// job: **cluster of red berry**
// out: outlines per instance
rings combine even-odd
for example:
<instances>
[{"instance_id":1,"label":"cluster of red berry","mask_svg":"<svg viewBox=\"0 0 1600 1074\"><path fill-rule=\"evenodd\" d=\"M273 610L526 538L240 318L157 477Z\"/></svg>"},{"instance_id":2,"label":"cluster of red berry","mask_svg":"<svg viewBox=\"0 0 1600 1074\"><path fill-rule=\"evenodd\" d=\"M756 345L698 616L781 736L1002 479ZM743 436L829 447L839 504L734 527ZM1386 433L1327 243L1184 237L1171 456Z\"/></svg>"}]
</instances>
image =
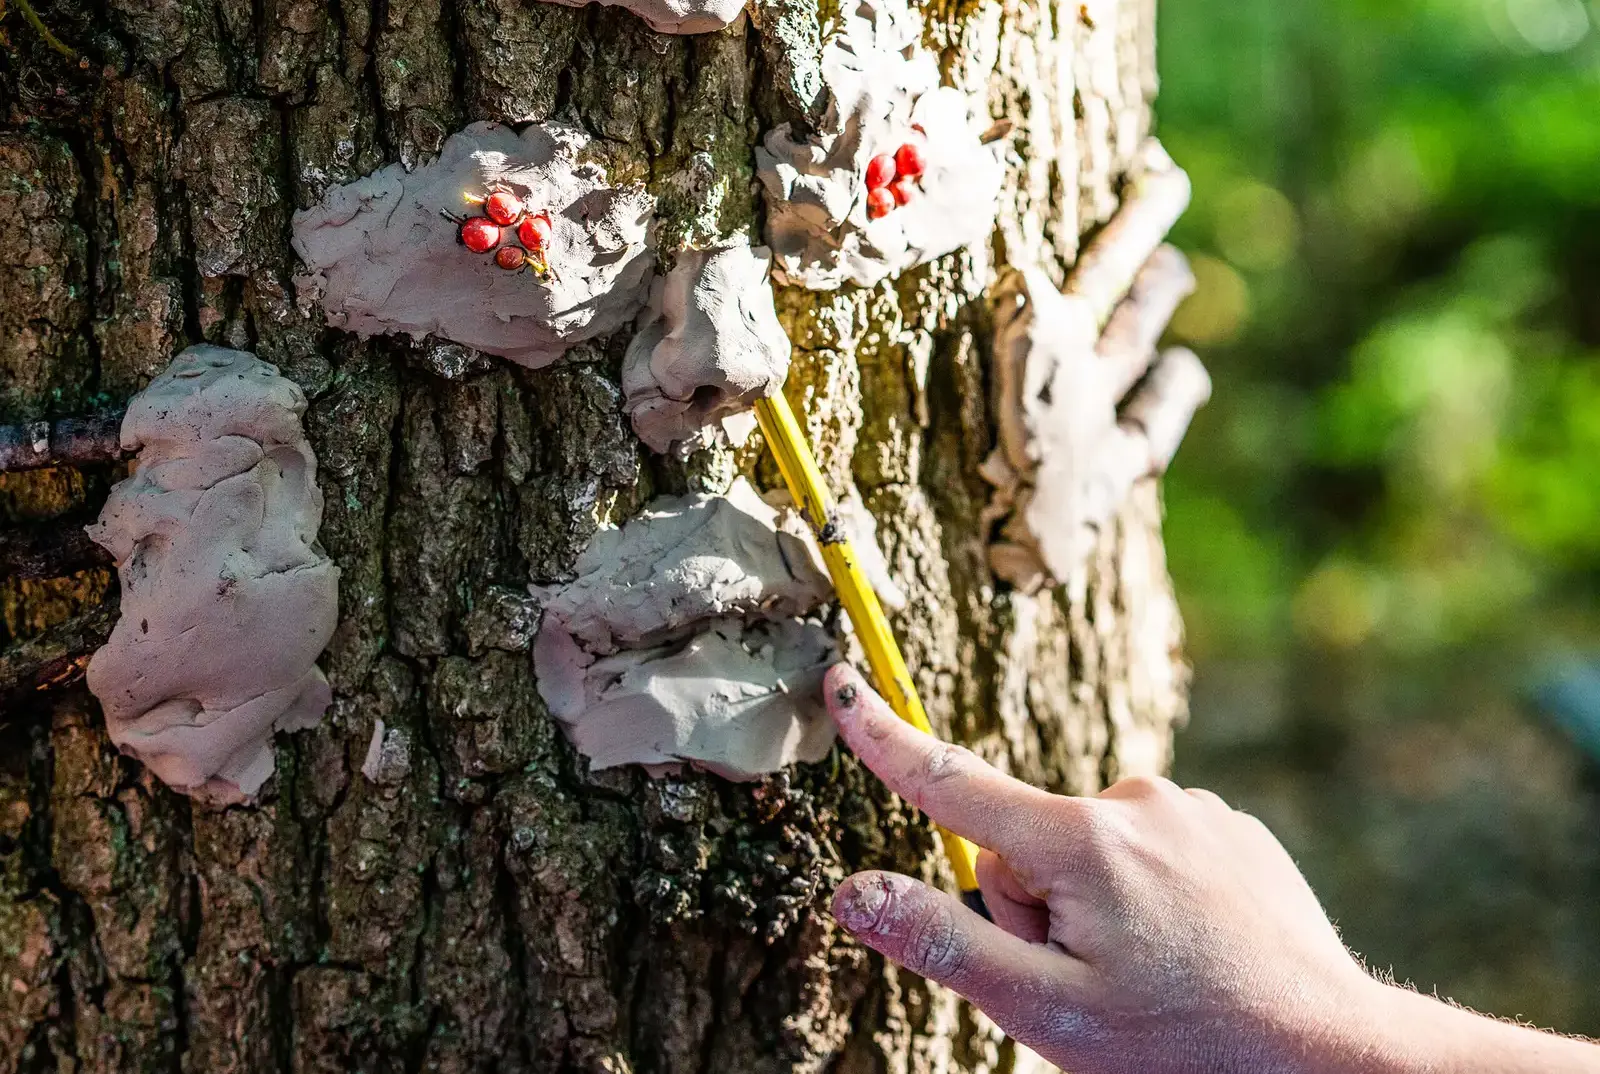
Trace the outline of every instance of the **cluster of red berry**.
<instances>
[{"instance_id":1,"label":"cluster of red berry","mask_svg":"<svg viewBox=\"0 0 1600 1074\"><path fill-rule=\"evenodd\" d=\"M918 183L925 170L926 158L923 149L915 141L902 144L893 154L878 154L869 161L866 171L868 216L875 221L915 198L921 190Z\"/></svg>"},{"instance_id":2,"label":"cluster of red berry","mask_svg":"<svg viewBox=\"0 0 1600 1074\"><path fill-rule=\"evenodd\" d=\"M504 190L496 190L480 201L484 214L459 220L459 241L473 253L486 253L493 250L495 263L504 270L515 271L529 266L540 272L547 267L545 252L552 235L552 224L548 212L530 212L516 195ZM504 242L504 229L513 227L517 246Z\"/></svg>"}]
</instances>

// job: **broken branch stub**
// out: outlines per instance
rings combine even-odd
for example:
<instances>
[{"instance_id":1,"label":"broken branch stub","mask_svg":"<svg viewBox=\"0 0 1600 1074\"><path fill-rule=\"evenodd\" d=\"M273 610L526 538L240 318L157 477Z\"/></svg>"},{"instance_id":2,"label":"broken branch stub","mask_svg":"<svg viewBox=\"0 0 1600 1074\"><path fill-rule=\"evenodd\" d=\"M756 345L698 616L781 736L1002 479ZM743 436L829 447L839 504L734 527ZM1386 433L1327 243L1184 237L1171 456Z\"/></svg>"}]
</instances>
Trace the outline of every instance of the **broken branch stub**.
<instances>
[{"instance_id":1,"label":"broken branch stub","mask_svg":"<svg viewBox=\"0 0 1600 1074\"><path fill-rule=\"evenodd\" d=\"M630 322L646 301L654 268L654 199L641 188L608 186L603 167L583 158L591 138L580 129L560 123L532 124L519 133L499 123L479 122L447 139L436 161L410 171L395 163L357 182L332 189L318 206L295 214L293 244L310 272L296 281L323 306L329 324L367 336L381 333L430 334L537 369L554 362L573 344L610 333ZM519 225L480 224L473 244L494 243L476 253L458 238L458 225L444 215L467 212L495 192L508 192L529 216L545 214L531 248L518 238ZM495 256L519 251L503 264Z\"/></svg>"},{"instance_id":2,"label":"broken branch stub","mask_svg":"<svg viewBox=\"0 0 1600 1074\"><path fill-rule=\"evenodd\" d=\"M131 403L122 427L123 447L140 455L135 474L115 486L90 535L116 559L122 588L121 616L108 641L89 661L87 683L104 708L111 741L180 792L221 804L250 798L273 771L272 733L314 727L331 700L329 684L315 663L337 624L337 569L315 540L323 509L314 456L300 425L307 401L300 388L251 354L203 344L186 349Z\"/></svg>"},{"instance_id":3,"label":"broken branch stub","mask_svg":"<svg viewBox=\"0 0 1600 1074\"><path fill-rule=\"evenodd\" d=\"M627 350L622 373L625 406L637 434L653 451L663 452L718 420L752 407L755 401L780 388L788 372L792 347L777 317L769 282L770 256L768 249L737 244L710 250L683 250L671 272L655 281L648 308L640 315L637 332Z\"/></svg>"},{"instance_id":4,"label":"broken branch stub","mask_svg":"<svg viewBox=\"0 0 1600 1074\"><path fill-rule=\"evenodd\" d=\"M539 691L570 738L596 769L636 763L653 769L690 763L733 779L752 779L797 761L819 761L834 738L819 695L820 677L836 656L833 641L821 624L801 618L829 597L829 581L803 541L778 529L774 512L741 477L725 496L697 495L663 498L621 528L600 531L580 558L574 582L542 591L545 614L533 648Z\"/></svg>"},{"instance_id":5,"label":"broken branch stub","mask_svg":"<svg viewBox=\"0 0 1600 1074\"><path fill-rule=\"evenodd\" d=\"M15 709L12 701L19 701L29 693L61 687L73 682L82 676L89 654L110 636L117 614L117 602L112 598L70 619L50 627L42 633L0 650L0 727Z\"/></svg>"},{"instance_id":6,"label":"broken branch stub","mask_svg":"<svg viewBox=\"0 0 1600 1074\"><path fill-rule=\"evenodd\" d=\"M731 24L744 9L744 0L547 0L571 7L582 7L590 3L624 8L642 19L654 30L660 33L681 35L706 33L720 30Z\"/></svg>"},{"instance_id":7,"label":"broken branch stub","mask_svg":"<svg viewBox=\"0 0 1600 1074\"><path fill-rule=\"evenodd\" d=\"M985 239L993 230L1004 173L1001 142L983 140L989 123L973 97L941 84L935 56L920 47L921 21L901 0L857 0L847 4L822 51L822 75L830 100L814 131L802 132L788 122L768 133L757 153L757 169L768 199L768 241L773 250L778 280L814 289L833 289L848 281L864 286Z\"/></svg>"}]
</instances>

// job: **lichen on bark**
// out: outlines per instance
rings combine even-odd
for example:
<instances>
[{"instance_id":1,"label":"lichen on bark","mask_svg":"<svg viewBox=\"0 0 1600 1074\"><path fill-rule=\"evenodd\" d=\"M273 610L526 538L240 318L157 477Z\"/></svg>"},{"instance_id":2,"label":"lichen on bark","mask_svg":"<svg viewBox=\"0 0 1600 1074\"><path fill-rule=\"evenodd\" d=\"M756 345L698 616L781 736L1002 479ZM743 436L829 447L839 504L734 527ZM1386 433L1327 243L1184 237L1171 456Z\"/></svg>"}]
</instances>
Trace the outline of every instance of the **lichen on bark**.
<instances>
[{"instance_id":1,"label":"lichen on bark","mask_svg":"<svg viewBox=\"0 0 1600 1074\"><path fill-rule=\"evenodd\" d=\"M1004 1071L1027 1065L978 1015L843 938L826 914L826 893L848 869L885 865L944 881L928 828L843 752L750 786L692 774L653 782L633 769L589 774L545 713L526 652L538 615L525 586L562 581L600 524L624 521L654 496L723 489L740 471L777 486L757 443L672 461L644 452L628 426L618 383L628 333L581 345L548 370L518 370L438 340L349 339L296 299L288 220L327 191L393 161L415 166L469 121L557 119L586 127L616 180L643 182L659 200L663 251L761 231L752 152L762 132L818 106L814 53L824 12L809 0L761 4L720 34L666 38L623 11L508 0L350 0L332 7L307 0L62 0L34 6L88 64L77 67L11 18L0 54L0 335L0 421L58 417L125 401L184 344L206 341L253 350L303 386L326 502L321 540L342 571L339 627L323 660L336 700L320 729L278 739L278 773L256 807L200 810L109 749L93 700L77 685L0 702L0 1072L81 1071ZM831 477L859 487L910 604L895 621L938 728L1036 783L1076 792L1164 764L1184 682L1154 486L1144 485L1096 552L1086 598L1012 595L988 576L978 519L988 492L976 469L991 447L984 294L996 264L1025 254L1061 279L1082 235L1107 219L1149 121L1151 0L924 6L944 77L1016 124L995 240L870 288L777 295L796 352L790 387ZM105 600L111 578L98 568L66 579L0 580L1 645L29 641ZM93 514L121 468L0 474L0 526ZM360 772L378 721L408 749L375 780Z\"/></svg>"}]
</instances>

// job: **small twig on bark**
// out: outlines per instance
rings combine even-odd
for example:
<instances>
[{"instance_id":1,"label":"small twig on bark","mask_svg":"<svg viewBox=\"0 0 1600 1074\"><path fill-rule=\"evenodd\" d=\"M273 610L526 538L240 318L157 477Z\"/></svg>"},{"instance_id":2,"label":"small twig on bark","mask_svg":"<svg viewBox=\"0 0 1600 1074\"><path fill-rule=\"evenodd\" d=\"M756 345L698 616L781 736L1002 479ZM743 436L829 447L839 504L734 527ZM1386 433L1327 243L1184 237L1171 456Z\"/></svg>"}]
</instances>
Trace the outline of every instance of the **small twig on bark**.
<instances>
[{"instance_id":1,"label":"small twig on bark","mask_svg":"<svg viewBox=\"0 0 1600 1074\"><path fill-rule=\"evenodd\" d=\"M74 682L81 677L90 655L107 640L117 620L120 601L113 597L74 618L50 628L38 636L24 640L0 652L0 720L11 708L13 703L27 693L58 688Z\"/></svg>"},{"instance_id":2,"label":"small twig on bark","mask_svg":"<svg viewBox=\"0 0 1600 1074\"><path fill-rule=\"evenodd\" d=\"M83 518L52 520L44 524L0 530L0 577L32 579L65 577L93 567L110 567L113 562L109 554L91 540L83 528Z\"/></svg>"},{"instance_id":3,"label":"small twig on bark","mask_svg":"<svg viewBox=\"0 0 1600 1074\"><path fill-rule=\"evenodd\" d=\"M78 61L79 57L76 51L61 41L51 32L31 6L29 0L16 0L16 4L24 19L40 36L49 47L71 60ZM0 3L0 12L3 12L3 3Z\"/></svg>"},{"instance_id":4,"label":"small twig on bark","mask_svg":"<svg viewBox=\"0 0 1600 1074\"><path fill-rule=\"evenodd\" d=\"M20 471L60 465L77 466L116 461L124 457L120 442L120 429L123 415L119 412L103 412L87 416L63 418L54 422L42 421L0 427L0 472Z\"/></svg>"}]
</instances>

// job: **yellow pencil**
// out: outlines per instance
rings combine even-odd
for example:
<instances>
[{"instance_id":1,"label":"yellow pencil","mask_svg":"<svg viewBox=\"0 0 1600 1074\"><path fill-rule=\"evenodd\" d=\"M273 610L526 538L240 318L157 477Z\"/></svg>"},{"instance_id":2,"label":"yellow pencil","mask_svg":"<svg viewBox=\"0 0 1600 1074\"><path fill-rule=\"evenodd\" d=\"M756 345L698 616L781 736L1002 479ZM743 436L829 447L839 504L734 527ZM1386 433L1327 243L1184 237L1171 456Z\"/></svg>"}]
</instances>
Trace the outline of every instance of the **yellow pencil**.
<instances>
[{"instance_id":1,"label":"yellow pencil","mask_svg":"<svg viewBox=\"0 0 1600 1074\"><path fill-rule=\"evenodd\" d=\"M878 690L899 717L930 735L933 731L886 617L846 533L836 520L833 500L793 411L781 390L757 402L754 408L764 435L791 494L817 538L826 565L840 599L863 646ZM967 840L940 827L939 834L945 855L952 866L963 902L988 918L975 871L976 848Z\"/></svg>"}]
</instances>

